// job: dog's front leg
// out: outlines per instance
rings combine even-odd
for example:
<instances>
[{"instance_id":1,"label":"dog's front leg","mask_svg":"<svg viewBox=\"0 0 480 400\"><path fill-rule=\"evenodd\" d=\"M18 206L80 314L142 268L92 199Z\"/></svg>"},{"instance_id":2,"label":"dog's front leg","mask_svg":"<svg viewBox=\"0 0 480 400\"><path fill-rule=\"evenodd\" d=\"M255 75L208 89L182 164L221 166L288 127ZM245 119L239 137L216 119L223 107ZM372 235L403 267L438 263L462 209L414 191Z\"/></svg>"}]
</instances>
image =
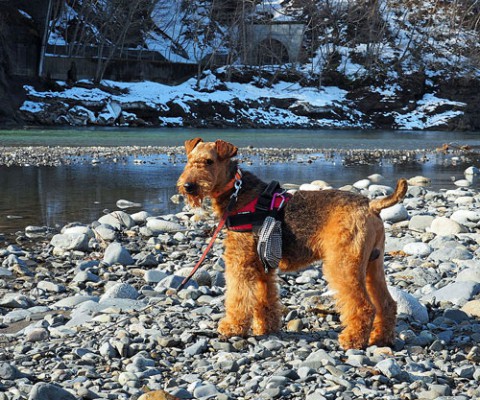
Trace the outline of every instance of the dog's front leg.
<instances>
[{"instance_id":1,"label":"dog's front leg","mask_svg":"<svg viewBox=\"0 0 480 400\"><path fill-rule=\"evenodd\" d=\"M218 331L220 334L228 337L235 336L246 336L251 326L253 311L253 295L251 275L248 270L249 268L244 264L237 264L235 265L228 261L228 257L226 257L226 289L225 302L226 316L219 322Z\"/></svg>"},{"instance_id":2,"label":"dog's front leg","mask_svg":"<svg viewBox=\"0 0 480 400\"><path fill-rule=\"evenodd\" d=\"M254 245L252 235L248 234L242 234L229 232L225 241L225 249L224 258L226 266L225 276L226 278L226 294L225 301L226 315L220 322L218 328L219 333L226 336L246 336L251 326L256 302L257 282L262 271L257 268L259 261Z\"/></svg>"},{"instance_id":3,"label":"dog's front leg","mask_svg":"<svg viewBox=\"0 0 480 400\"><path fill-rule=\"evenodd\" d=\"M255 295L256 303L254 308L252 329L254 335L263 335L275 332L279 330L281 326L281 304L279 299L277 279L277 274L276 270L269 270L268 273L262 271L257 282ZM259 261L257 268L263 270L264 267Z\"/></svg>"}]
</instances>

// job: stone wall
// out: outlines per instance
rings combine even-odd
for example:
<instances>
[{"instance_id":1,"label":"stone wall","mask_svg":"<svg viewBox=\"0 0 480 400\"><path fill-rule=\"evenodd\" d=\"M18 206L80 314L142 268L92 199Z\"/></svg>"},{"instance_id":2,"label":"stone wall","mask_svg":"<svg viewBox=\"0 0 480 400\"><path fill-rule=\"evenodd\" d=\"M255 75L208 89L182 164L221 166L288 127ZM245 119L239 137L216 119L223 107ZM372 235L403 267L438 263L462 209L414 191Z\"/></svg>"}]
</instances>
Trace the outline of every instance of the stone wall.
<instances>
[{"instance_id":1,"label":"stone wall","mask_svg":"<svg viewBox=\"0 0 480 400\"><path fill-rule=\"evenodd\" d=\"M246 30L248 48L243 61L245 64L256 65L263 64L262 60L265 56L265 51L271 50L279 54L270 54L273 59L277 56L279 62L294 62L298 61L301 53L301 48L303 40L304 28L304 24L298 23L285 22L281 23L259 24L248 26ZM289 56L285 60L285 55L280 53L285 50Z\"/></svg>"}]
</instances>

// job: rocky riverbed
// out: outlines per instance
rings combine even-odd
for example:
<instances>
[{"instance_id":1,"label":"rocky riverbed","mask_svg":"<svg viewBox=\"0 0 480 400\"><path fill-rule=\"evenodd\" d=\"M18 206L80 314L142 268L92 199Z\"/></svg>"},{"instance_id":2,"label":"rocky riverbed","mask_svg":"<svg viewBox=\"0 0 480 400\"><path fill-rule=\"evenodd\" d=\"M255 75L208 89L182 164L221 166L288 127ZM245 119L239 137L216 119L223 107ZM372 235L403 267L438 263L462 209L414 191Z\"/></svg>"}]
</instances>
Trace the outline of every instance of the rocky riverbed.
<instances>
[{"instance_id":1,"label":"rocky riverbed","mask_svg":"<svg viewBox=\"0 0 480 400\"><path fill-rule=\"evenodd\" d=\"M57 399L305 399L479 399L480 363L480 245L480 193L471 187L434 191L420 185L429 181L418 177L412 180L404 203L381 212L387 231L385 267L390 289L399 306L396 343L393 347L343 351L337 341L340 324L319 264L298 273L280 275L284 317L283 331L269 336L225 339L217 336L216 327L224 312L224 269L221 239L216 242L204 266L184 290L176 291L179 282L191 269L206 245L215 223L208 210L185 210L177 214L156 216L143 212L114 211L87 225L72 222L58 232L39 226L29 226L13 237L0 237L0 399L52 400ZM393 189L382 184L382 176L374 175L341 189L360 192L370 197L385 195ZM303 188L317 191L324 183L316 181ZM467 173L479 173L475 167Z\"/></svg>"}]
</instances>

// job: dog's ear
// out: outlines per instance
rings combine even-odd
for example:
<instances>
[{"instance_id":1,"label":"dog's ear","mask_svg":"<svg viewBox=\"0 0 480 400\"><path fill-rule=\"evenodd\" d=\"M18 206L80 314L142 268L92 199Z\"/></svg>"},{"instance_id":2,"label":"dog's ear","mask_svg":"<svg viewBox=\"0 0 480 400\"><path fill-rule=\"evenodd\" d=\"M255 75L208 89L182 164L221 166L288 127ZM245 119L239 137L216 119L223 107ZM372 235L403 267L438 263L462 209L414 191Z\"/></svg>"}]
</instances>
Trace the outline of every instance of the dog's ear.
<instances>
[{"instance_id":1,"label":"dog's ear","mask_svg":"<svg viewBox=\"0 0 480 400\"><path fill-rule=\"evenodd\" d=\"M218 156L221 160L222 160L233 157L237 154L238 148L232 144L224 141L222 140L216 140L215 143Z\"/></svg>"},{"instance_id":2,"label":"dog's ear","mask_svg":"<svg viewBox=\"0 0 480 400\"><path fill-rule=\"evenodd\" d=\"M186 140L184 144L185 146L187 156L196 146L199 143L204 141L200 138L193 138L195 139L187 140Z\"/></svg>"}]
</instances>

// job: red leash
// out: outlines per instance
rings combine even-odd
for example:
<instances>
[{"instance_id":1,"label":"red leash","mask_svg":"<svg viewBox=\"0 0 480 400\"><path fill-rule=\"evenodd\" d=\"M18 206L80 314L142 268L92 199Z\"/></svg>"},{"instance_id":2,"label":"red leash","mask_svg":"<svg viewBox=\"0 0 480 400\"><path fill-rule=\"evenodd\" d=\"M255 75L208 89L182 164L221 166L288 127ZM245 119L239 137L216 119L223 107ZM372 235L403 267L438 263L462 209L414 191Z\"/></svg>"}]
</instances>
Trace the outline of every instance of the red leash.
<instances>
[{"instance_id":1,"label":"red leash","mask_svg":"<svg viewBox=\"0 0 480 400\"><path fill-rule=\"evenodd\" d=\"M177 289L179 291L184 288L184 287L196 272L201 265L205 259L208 253L211 249L219 233L224 226L229 215L230 211L232 207L235 203L237 199L238 193L242 185L242 181L241 179L242 175L240 170L238 169L235 175L233 187L235 188L235 192L231 195L229 203L217 227L214 232L210 241L207 247L203 253L201 257L193 268L189 275L183 280Z\"/></svg>"},{"instance_id":2,"label":"red leash","mask_svg":"<svg viewBox=\"0 0 480 400\"><path fill-rule=\"evenodd\" d=\"M216 238L223 227L224 226L228 216L228 211L226 211L223 216L214 232L210 241L207 247L203 253L201 257L193 268L189 275L183 280L177 289L179 292L184 287L196 272L201 265L205 259L208 253L211 249L214 243Z\"/></svg>"}]
</instances>

